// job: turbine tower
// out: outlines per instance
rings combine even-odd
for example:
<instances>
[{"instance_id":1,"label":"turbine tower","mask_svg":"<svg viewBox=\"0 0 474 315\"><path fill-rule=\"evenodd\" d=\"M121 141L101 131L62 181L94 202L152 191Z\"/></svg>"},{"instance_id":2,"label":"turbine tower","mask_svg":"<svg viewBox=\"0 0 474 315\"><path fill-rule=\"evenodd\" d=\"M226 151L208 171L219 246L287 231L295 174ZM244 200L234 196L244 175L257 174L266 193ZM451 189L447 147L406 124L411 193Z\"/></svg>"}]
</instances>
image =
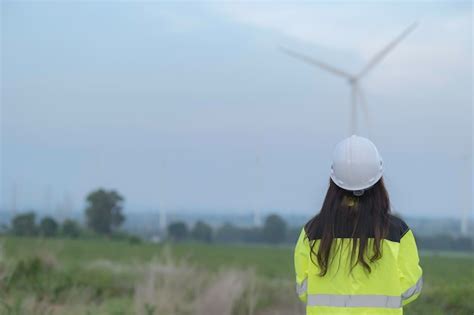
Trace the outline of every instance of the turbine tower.
<instances>
[{"instance_id":1,"label":"turbine tower","mask_svg":"<svg viewBox=\"0 0 474 315\"><path fill-rule=\"evenodd\" d=\"M462 209L460 232L461 236L468 236L470 231L469 221L471 210L472 203L471 202L471 196L470 192L472 191L473 185L470 177L472 173L472 170L470 166L471 158L470 154L466 153L463 158L464 167L462 167L463 172L462 172L461 176L466 176L465 182L462 186L464 187L464 191L461 193L463 194Z\"/></svg>"},{"instance_id":2,"label":"turbine tower","mask_svg":"<svg viewBox=\"0 0 474 315\"><path fill-rule=\"evenodd\" d=\"M167 221L166 212L164 208L161 208L159 212L159 233L161 237L165 237L167 233Z\"/></svg>"},{"instance_id":3,"label":"turbine tower","mask_svg":"<svg viewBox=\"0 0 474 315\"><path fill-rule=\"evenodd\" d=\"M350 87L351 118L350 125L350 135L357 133L357 107L359 103L362 108L366 122L370 130L370 125L368 109L365 100L364 94L360 85L360 81L401 41L416 28L418 23L416 22L412 24L386 46L371 58L369 61L358 73L352 74L333 66L325 63L306 55L284 47L279 47L282 51L292 57L300 60L310 65L314 66L338 76L346 79Z\"/></svg>"},{"instance_id":4,"label":"turbine tower","mask_svg":"<svg viewBox=\"0 0 474 315\"><path fill-rule=\"evenodd\" d=\"M18 198L18 187L16 182L14 182L12 183L11 192L11 201L10 209L12 217L13 218L17 214Z\"/></svg>"},{"instance_id":5,"label":"turbine tower","mask_svg":"<svg viewBox=\"0 0 474 315\"><path fill-rule=\"evenodd\" d=\"M50 185L47 185L44 190L44 199L43 212L48 213L52 211L52 190Z\"/></svg>"},{"instance_id":6,"label":"turbine tower","mask_svg":"<svg viewBox=\"0 0 474 315\"><path fill-rule=\"evenodd\" d=\"M253 218L253 227L262 227L261 211L260 207L262 207L262 202L263 186L263 177L262 162L260 157L257 152L255 159L256 172L255 185L255 192L254 197L255 199L253 203L254 207Z\"/></svg>"},{"instance_id":7,"label":"turbine tower","mask_svg":"<svg viewBox=\"0 0 474 315\"><path fill-rule=\"evenodd\" d=\"M165 152L164 157L161 158L159 168L158 180L158 184L159 194L158 192L159 200L159 211L158 234L160 238L165 238L167 234L167 228L168 220L166 210L166 206L165 202L167 189L166 188L166 180L165 176L167 168L167 155Z\"/></svg>"}]
</instances>

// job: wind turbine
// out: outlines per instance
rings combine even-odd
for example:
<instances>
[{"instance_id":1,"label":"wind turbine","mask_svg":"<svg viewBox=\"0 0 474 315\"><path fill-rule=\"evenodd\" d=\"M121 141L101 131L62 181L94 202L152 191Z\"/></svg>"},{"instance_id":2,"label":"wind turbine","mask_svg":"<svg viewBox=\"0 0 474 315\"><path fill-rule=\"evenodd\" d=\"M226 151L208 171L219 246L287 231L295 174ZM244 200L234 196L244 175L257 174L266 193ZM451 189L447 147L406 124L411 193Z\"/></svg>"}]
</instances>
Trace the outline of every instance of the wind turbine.
<instances>
[{"instance_id":1,"label":"wind turbine","mask_svg":"<svg viewBox=\"0 0 474 315\"><path fill-rule=\"evenodd\" d=\"M158 235L160 239L164 239L167 235L167 230L168 218L166 210L166 205L164 199L166 199L166 180L165 175L168 165L168 156L167 152L164 152L160 162L160 171L158 175L158 179L159 179L158 183L159 195L159 218L158 231Z\"/></svg>"},{"instance_id":2,"label":"wind turbine","mask_svg":"<svg viewBox=\"0 0 474 315\"><path fill-rule=\"evenodd\" d=\"M262 227L261 212L262 202L261 202L263 191L263 180L262 161L257 151L255 158L256 174L255 182L256 186L255 188L256 193L254 196L255 199L253 203L254 208L253 219L253 223L254 227Z\"/></svg>"},{"instance_id":3,"label":"wind turbine","mask_svg":"<svg viewBox=\"0 0 474 315\"><path fill-rule=\"evenodd\" d=\"M472 174L470 164L471 160L472 161L470 153L466 153L462 158L464 166L461 168L462 170L461 176L466 176L466 180L462 186L464 187L463 196L462 209L460 234L463 236L469 236L469 219L471 211L471 196L470 192L472 191L471 174Z\"/></svg>"},{"instance_id":4,"label":"wind turbine","mask_svg":"<svg viewBox=\"0 0 474 315\"><path fill-rule=\"evenodd\" d=\"M360 83L360 82L388 53L395 48L395 46L417 27L417 22L412 24L386 46L371 58L367 64L357 73L353 74L350 73L301 53L292 50L284 47L279 47L282 51L292 57L300 60L308 64L329 72L342 78L346 79L350 86L351 111L350 134L353 134L357 132L357 121L356 116L357 106L360 101L366 122L369 126L369 117L368 110Z\"/></svg>"}]
</instances>

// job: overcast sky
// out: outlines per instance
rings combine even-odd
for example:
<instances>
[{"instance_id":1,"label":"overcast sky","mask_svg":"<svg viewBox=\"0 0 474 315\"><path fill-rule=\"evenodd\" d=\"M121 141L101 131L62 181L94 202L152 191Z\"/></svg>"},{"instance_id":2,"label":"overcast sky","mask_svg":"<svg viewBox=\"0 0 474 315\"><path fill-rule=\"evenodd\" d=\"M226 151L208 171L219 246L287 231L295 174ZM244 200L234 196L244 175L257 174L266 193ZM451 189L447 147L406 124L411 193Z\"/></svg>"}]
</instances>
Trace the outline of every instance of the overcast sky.
<instances>
[{"instance_id":1,"label":"overcast sky","mask_svg":"<svg viewBox=\"0 0 474 315\"><path fill-rule=\"evenodd\" d=\"M424 2L379 4L371 3L235 3L81 2L2 2L1 137L1 204L4 211L12 208L15 199L17 209L71 208L82 209L84 196L96 187L115 188L126 197L126 211L167 209L171 211L246 212L256 208L308 214L318 211L327 187L331 155L334 145L349 134L349 85L341 79L295 60L277 50L278 45L288 46L353 73L359 71L367 61L412 22L419 21L419 26L362 81L370 113L370 130L362 119L361 135L370 135L384 158L387 183L395 212L415 216L460 217L463 206L472 208L472 2Z\"/></svg>"}]
</instances>

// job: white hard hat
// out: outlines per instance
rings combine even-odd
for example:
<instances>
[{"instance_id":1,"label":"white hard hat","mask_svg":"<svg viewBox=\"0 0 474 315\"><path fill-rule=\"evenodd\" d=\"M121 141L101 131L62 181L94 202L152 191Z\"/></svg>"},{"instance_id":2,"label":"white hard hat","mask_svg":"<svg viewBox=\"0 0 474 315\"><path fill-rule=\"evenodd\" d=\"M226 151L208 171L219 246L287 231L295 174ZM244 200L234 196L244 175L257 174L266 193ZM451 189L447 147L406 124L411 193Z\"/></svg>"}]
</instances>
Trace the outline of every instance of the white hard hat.
<instances>
[{"instance_id":1,"label":"white hard hat","mask_svg":"<svg viewBox=\"0 0 474 315\"><path fill-rule=\"evenodd\" d=\"M383 171L383 161L375 145L369 139L359 136L353 135L338 143L334 151L330 177L336 185L346 190L363 193L363 190L371 187L382 177Z\"/></svg>"}]
</instances>

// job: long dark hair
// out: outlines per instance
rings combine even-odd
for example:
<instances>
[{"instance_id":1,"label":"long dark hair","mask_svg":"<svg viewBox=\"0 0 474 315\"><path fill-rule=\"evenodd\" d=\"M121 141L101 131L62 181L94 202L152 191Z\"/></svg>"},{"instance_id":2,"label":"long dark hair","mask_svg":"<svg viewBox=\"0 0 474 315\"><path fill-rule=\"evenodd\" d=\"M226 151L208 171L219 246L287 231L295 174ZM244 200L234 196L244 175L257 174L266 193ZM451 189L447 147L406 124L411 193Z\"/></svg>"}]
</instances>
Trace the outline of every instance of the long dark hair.
<instances>
[{"instance_id":1,"label":"long dark hair","mask_svg":"<svg viewBox=\"0 0 474 315\"><path fill-rule=\"evenodd\" d=\"M316 257L320 272L320 276L326 275L330 264L330 259L338 249L333 242L334 238L339 238L352 240L352 246L350 258L351 271L359 262L369 274L371 270L370 263L374 262L382 257L381 244L389 231L390 203L388 194L382 178L375 185L364 191L363 195L357 197L350 191L340 188L331 180L321 211L305 225L306 235L310 241L311 255L311 260L316 264L314 257ZM369 249L369 238L373 238L373 252L371 256L367 253ZM319 248L315 251L316 239L320 239Z\"/></svg>"}]
</instances>

